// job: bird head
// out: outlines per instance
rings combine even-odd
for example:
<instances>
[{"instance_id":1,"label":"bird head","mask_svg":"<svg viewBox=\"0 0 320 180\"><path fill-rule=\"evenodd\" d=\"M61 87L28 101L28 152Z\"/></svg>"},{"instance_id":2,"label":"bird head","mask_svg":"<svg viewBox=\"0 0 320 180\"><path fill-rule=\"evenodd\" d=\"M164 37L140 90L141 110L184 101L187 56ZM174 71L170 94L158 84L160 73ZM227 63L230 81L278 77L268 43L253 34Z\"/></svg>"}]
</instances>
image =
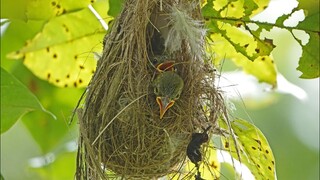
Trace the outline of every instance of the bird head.
<instances>
[{"instance_id":1,"label":"bird head","mask_svg":"<svg viewBox=\"0 0 320 180\"><path fill-rule=\"evenodd\" d=\"M152 63L156 68L157 71L161 73L161 72L168 71L175 71L174 67L175 63L175 61L170 58L170 56L163 54L162 55L158 55L153 57L152 59Z\"/></svg>"},{"instance_id":2,"label":"bird head","mask_svg":"<svg viewBox=\"0 0 320 180\"><path fill-rule=\"evenodd\" d=\"M159 106L160 110L160 119L162 119L166 111L173 106L176 100L179 99L181 93L184 85L184 83L182 79L179 75L172 71L166 71L158 75L154 82L154 91L156 95L156 101Z\"/></svg>"},{"instance_id":3,"label":"bird head","mask_svg":"<svg viewBox=\"0 0 320 180\"><path fill-rule=\"evenodd\" d=\"M158 72L171 71L175 71L174 67L174 63L176 62L172 61L165 61L167 62L163 62L157 65L157 68Z\"/></svg>"}]
</instances>

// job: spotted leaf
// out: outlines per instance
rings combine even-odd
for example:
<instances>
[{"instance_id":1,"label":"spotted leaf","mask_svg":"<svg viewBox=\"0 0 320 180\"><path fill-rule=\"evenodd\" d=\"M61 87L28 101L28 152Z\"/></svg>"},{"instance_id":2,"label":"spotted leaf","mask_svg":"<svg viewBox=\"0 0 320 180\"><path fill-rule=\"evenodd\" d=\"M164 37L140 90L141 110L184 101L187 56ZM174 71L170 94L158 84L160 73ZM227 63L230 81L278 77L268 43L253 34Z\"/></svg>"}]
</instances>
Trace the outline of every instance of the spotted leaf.
<instances>
[{"instance_id":1,"label":"spotted leaf","mask_svg":"<svg viewBox=\"0 0 320 180\"><path fill-rule=\"evenodd\" d=\"M309 41L306 45L301 45L302 47L303 52L299 62L299 65L296 69L302 72L301 78L311 79L312 78L318 78L320 75L320 65L319 44L320 40L319 36L320 34L319 16L320 18L319 8L317 12L314 7L319 7L319 1L317 2L318 6L316 4L313 6L307 8L307 11L305 20L298 24L298 27L304 29L309 35L310 36ZM304 2L303 7L306 5Z\"/></svg>"},{"instance_id":2,"label":"spotted leaf","mask_svg":"<svg viewBox=\"0 0 320 180\"><path fill-rule=\"evenodd\" d=\"M266 82L276 87L276 68L270 55L270 54L274 47L272 40L260 38L261 28L255 31L249 28L248 24L253 22L250 18L267 7L269 1L256 1L252 0L246 1L241 0L231 1L225 1L219 0L217 1L208 1L202 10L204 16L206 20L206 24L209 32L208 35L209 39L214 42L209 46L208 51L214 53L216 58L214 64L218 65L223 58L230 59L238 66L242 68L246 72L255 76L261 82Z\"/></svg>"},{"instance_id":3,"label":"spotted leaf","mask_svg":"<svg viewBox=\"0 0 320 180\"><path fill-rule=\"evenodd\" d=\"M252 124L244 120L237 119L231 122L231 127L234 133L236 141L235 142L232 136L226 137L222 137L222 143L223 141L225 151L229 152L233 158L235 158L248 167L257 180L261 179L262 180L267 180L267 179L271 180L276 179L275 174L275 160L272 152L267 140L259 129ZM228 129L224 121L221 121L220 123L222 127Z\"/></svg>"},{"instance_id":4,"label":"spotted leaf","mask_svg":"<svg viewBox=\"0 0 320 180\"><path fill-rule=\"evenodd\" d=\"M209 146L205 147L204 150L204 156L203 161L200 165L200 169L201 177L205 179L219 179L220 175L221 175L220 173L221 165L217 157L217 152L215 148L213 143L209 143Z\"/></svg>"},{"instance_id":5,"label":"spotted leaf","mask_svg":"<svg viewBox=\"0 0 320 180\"><path fill-rule=\"evenodd\" d=\"M27 41L24 47L17 51L8 54L8 58L17 59L24 58L24 64L37 76L42 79L44 79L53 84L60 87L82 87L86 86L95 70L97 60L94 58L94 54L102 52L102 40L105 34L105 31L99 21L88 8L83 9L83 10L65 14L51 19L44 25L42 31L37 34L32 40ZM103 17L108 17L106 13L107 3L106 1L99 1L93 5L99 14ZM110 18L106 20L112 20Z\"/></svg>"},{"instance_id":6,"label":"spotted leaf","mask_svg":"<svg viewBox=\"0 0 320 180\"><path fill-rule=\"evenodd\" d=\"M94 3L97 0L76 0L78 1L70 0L62 0L64 1L56 0L18 0L14 1L8 0L3 0L1 4L1 18L15 19L30 20L47 20L54 17L71 12L77 11L87 7L90 4Z\"/></svg>"},{"instance_id":7,"label":"spotted leaf","mask_svg":"<svg viewBox=\"0 0 320 180\"><path fill-rule=\"evenodd\" d=\"M221 166L219 161L218 160L217 156L217 152L212 142L211 142L207 145L203 144L202 149L201 147L202 157L203 155L202 160L199 164L199 171L202 179L219 179L220 175L220 170ZM188 179L194 179L194 178L197 174L197 170L194 164L187 158L186 161L177 172L172 173L166 176L171 180Z\"/></svg>"}]
</instances>

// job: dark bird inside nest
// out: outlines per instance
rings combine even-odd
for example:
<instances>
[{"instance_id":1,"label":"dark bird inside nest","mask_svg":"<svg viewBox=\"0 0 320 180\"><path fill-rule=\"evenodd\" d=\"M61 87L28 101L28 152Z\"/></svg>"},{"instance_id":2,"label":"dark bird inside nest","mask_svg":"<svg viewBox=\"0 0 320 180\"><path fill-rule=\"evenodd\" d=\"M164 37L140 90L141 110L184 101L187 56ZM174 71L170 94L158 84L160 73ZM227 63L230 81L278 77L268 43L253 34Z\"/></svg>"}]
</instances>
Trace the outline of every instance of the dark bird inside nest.
<instances>
[{"instance_id":1,"label":"dark bird inside nest","mask_svg":"<svg viewBox=\"0 0 320 180\"><path fill-rule=\"evenodd\" d=\"M200 148L202 144L208 141L209 137L207 133L207 132L211 127L210 125L209 127L205 129L203 133L194 133L192 134L192 138L190 142L187 147L187 155L188 157L191 161L193 163L198 167L198 161L199 163L202 159L202 155L200 151Z\"/></svg>"},{"instance_id":2,"label":"dark bird inside nest","mask_svg":"<svg viewBox=\"0 0 320 180\"><path fill-rule=\"evenodd\" d=\"M156 102L158 103L160 110L160 119L162 119L165 113L169 108L173 106L175 102L180 96L184 86L184 83L182 79L179 75L172 71L164 71L157 76L153 83L154 88L154 92L156 95Z\"/></svg>"}]
</instances>

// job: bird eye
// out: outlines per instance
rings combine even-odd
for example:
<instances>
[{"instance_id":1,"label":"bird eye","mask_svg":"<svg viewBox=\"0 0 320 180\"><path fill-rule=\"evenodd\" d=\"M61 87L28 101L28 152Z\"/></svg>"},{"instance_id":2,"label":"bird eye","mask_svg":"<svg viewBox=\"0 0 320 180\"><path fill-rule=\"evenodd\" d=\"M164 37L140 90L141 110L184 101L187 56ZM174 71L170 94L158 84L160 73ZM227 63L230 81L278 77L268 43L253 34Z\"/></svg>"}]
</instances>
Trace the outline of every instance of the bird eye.
<instances>
[{"instance_id":1,"label":"bird eye","mask_svg":"<svg viewBox=\"0 0 320 180\"><path fill-rule=\"evenodd\" d=\"M175 99L179 99L180 97L180 93L178 93L175 98Z\"/></svg>"},{"instance_id":2,"label":"bird eye","mask_svg":"<svg viewBox=\"0 0 320 180\"><path fill-rule=\"evenodd\" d=\"M158 88L154 88L154 93L157 95L159 92Z\"/></svg>"}]
</instances>

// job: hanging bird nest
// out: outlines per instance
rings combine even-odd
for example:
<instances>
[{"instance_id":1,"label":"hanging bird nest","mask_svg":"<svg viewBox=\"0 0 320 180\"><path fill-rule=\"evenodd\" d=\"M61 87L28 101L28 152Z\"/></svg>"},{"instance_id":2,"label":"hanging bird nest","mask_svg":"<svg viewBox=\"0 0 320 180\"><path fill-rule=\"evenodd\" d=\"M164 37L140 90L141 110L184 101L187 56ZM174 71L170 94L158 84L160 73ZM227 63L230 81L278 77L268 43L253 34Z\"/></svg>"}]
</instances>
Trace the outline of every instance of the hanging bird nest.
<instances>
[{"instance_id":1,"label":"hanging bird nest","mask_svg":"<svg viewBox=\"0 0 320 180\"><path fill-rule=\"evenodd\" d=\"M80 132L76 179L110 179L119 177L127 179L148 179L160 177L176 172L186 158L186 149L193 132L207 126L212 125L211 131L218 128L216 121L218 117L224 110L223 100L219 93L214 87L214 70L211 65L205 63L204 48L204 30L202 26L199 5L187 1L177 4L174 0L161 1L127 0L120 15L115 21L110 33L105 38L103 55L98 62L97 69L87 89L84 107L77 109L80 127ZM183 79L184 85L181 95L174 105L167 111L161 120L159 116L159 107L156 101L153 82L160 72L156 70L154 62L157 56L163 56L168 53L168 58L174 62L175 72ZM184 27L177 26L178 21L188 21L190 26L186 34ZM193 37L189 39L190 33Z\"/></svg>"}]
</instances>

